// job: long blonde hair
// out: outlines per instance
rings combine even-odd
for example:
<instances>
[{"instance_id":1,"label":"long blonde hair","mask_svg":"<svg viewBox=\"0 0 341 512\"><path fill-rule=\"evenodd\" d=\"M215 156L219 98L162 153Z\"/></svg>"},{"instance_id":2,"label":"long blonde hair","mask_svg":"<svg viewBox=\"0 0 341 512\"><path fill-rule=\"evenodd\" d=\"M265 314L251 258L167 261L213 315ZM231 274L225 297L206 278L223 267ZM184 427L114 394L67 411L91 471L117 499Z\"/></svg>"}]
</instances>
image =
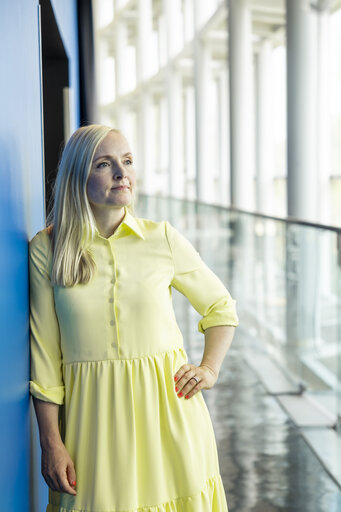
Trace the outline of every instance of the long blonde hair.
<instances>
[{"instance_id":1,"label":"long blonde hair","mask_svg":"<svg viewBox=\"0 0 341 512\"><path fill-rule=\"evenodd\" d=\"M112 131L120 133L120 131L107 126L94 124L79 128L72 134L63 151L59 165L54 191L54 200L53 207L47 219L48 230L52 240L52 262L51 283L62 286L68 287L89 282L94 273L96 266L88 246L94 237L96 225L87 195L86 187L95 151L102 140ZM127 207L133 212L133 203ZM133 189L133 199L135 193Z\"/></svg>"}]
</instances>

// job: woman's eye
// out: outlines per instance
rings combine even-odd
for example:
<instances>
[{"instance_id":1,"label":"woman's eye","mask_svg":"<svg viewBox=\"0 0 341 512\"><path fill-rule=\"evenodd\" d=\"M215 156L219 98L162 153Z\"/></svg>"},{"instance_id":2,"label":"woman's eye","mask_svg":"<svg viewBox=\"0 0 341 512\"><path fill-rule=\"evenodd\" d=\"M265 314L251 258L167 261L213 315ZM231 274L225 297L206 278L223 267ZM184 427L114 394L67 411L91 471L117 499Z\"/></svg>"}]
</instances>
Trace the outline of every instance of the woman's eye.
<instances>
[{"instance_id":1,"label":"woman's eye","mask_svg":"<svg viewBox=\"0 0 341 512\"><path fill-rule=\"evenodd\" d=\"M101 162L97 167L99 168L103 168L109 165L109 163L107 162Z\"/></svg>"},{"instance_id":2,"label":"woman's eye","mask_svg":"<svg viewBox=\"0 0 341 512\"><path fill-rule=\"evenodd\" d=\"M132 165L132 163L133 163L131 159L127 159L124 161L125 165Z\"/></svg>"}]
</instances>

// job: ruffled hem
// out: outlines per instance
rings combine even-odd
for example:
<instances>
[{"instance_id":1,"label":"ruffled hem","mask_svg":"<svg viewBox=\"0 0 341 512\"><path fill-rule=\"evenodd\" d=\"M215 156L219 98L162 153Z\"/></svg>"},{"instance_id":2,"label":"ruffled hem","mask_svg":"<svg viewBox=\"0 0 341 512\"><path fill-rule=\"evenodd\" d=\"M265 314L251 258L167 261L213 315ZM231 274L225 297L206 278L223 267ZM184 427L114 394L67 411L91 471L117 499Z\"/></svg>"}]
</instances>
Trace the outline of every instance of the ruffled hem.
<instances>
[{"instance_id":1,"label":"ruffled hem","mask_svg":"<svg viewBox=\"0 0 341 512\"><path fill-rule=\"evenodd\" d=\"M224 489L220 474L208 479L202 491L195 495L184 497L179 497L170 501L157 505L139 507L135 509L124 510L120 509L92 510L86 508L78 509L71 509L48 504L46 512L228 512Z\"/></svg>"}]
</instances>

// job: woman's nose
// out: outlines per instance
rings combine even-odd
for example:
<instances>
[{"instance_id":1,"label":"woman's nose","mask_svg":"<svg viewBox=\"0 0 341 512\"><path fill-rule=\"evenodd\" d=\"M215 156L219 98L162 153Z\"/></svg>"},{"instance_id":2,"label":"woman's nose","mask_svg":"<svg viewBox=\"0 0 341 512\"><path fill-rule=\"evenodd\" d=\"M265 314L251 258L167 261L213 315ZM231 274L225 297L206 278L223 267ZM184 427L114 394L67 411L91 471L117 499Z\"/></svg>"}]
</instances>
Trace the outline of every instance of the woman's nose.
<instances>
[{"instance_id":1,"label":"woman's nose","mask_svg":"<svg viewBox=\"0 0 341 512\"><path fill-rule=\"evenodd\" d=\"M115 179L122 179L124 176L124 170L121 166L120 164L115 164L113 168L113 175Z\"/></svg>"}]
</instances>

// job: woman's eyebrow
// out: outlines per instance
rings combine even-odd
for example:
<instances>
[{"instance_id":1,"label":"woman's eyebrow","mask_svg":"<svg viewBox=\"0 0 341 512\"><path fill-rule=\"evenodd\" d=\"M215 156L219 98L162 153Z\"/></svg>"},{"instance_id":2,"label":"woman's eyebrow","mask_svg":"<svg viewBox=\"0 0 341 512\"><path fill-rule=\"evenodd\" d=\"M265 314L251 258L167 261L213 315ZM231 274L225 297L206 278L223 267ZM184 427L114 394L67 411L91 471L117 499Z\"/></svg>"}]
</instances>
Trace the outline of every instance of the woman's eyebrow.
<instances>
[{"instance_id":1,"label":"woman's eyebrow","mask_svg":"<svg viewBox=\"0 0 341 512\"><path fill-rule=\"evenodd\" d=\"M102 155L93 160L95 161L93 162L95 162L100 159L104 158L109 159L113 157L110 155ZM133 156L131 152L129 152L124 154L120 157L132 156L131 157Z\"/></svg>"}]
</instances>

